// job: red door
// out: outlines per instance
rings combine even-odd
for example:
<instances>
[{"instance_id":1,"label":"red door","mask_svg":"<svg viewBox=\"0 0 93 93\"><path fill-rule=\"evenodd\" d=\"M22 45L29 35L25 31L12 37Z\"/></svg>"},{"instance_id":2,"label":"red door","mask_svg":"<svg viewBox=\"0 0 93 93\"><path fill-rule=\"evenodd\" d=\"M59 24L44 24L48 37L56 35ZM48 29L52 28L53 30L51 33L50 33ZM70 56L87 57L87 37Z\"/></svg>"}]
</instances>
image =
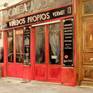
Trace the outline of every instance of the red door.
<instances>
[{"instance_id":1,"label":"red door","mask_svg":"<svg viewBox=\"0 0 93 93\"><path fill-rule=\"evenodd\" d=\"M30 51L31 53L30 48L31 43L30 40L31 42L30 36L31 38L30 33L30 28L29 27L26 27L22 28L16 29L15 34L15 53L16 55L15 56L16 60L15 58L16 62L16 66L15 64L16 68L16 77L21 78L28 80L32 79L33 75L32 74L32 68L31 64L30 60L31 62L30 57Z\"/></svg>"},{"instance_id":2,"label":"red door","mask_svg":"<svg viewBox=\"0 0 93 93\"><path fill-rule=\"evenodd\" d=\"M7 52L8 60L7 69L7 73L9 77L13 77L22 78L23 76L23 29L21 28L17 29L15 29L14 31L14 29L10 31L7 32L7 46L8 54Z\"/></svg>"},{"instance_id":3,"label":"red door","mask_svg":"<svg viewBox=\"0 0 93 93\"><path fill-rule=\"evenodd\" d=\"M61 70L62 52L61 54L62 50L62 43L61 45L62 41L61 28L61 24L59 20L58 21L43 23L46 25L40 25L40 24L37 26L33 28L35 33L35 47L34 45L35 49L35 57L34 72L34 78L37 80L44 80L56 82L61 82Z\"/></svg>"},{"instance_id":4,"label":"red door","mask_svg":"<svg viewBox=\"0 0 93 93\"><path fill-rule=\"evenodd\" d=\"M23 65L24 60L23 55L23 28L17 28L19 29L15 29L15 36L14 34L15 44L14 42L15 48L14 47L15 51L15 58L14 56L15 60L15 64L16 72L16 77L19 78L23 78L23 70L24 72Z\"/></svg>"},{"instance_id":5,"label":"red door","mask_svg":"<svg viewBox=\"0 0 93 93\"><path fill-rule=\"evenodd\" d=\"M25 28L27 29L22 28L18 28L14 30L8 31L7 34L7 47L6 47L8 51L7 56L8 54L8 60L7 69L7 73L9 77L13 77L22 78L30 80L32 77L32 68L30 62L31 61L30 58L30 42L31 44L30 40L31 42L30 37L31 37L30 34L30 28L28 27Z\"/></svg>"},{"instance_id":6,"label":"red door","mask_svg":"<svg viewBox=\"0 0 93 93\"><path fill-rule=\"evenodd\" d=\"M7 40L6 44L7 42L6 50L7 48L7 55L4 56L7 56L8 63L7 64L7 75L10 77L15 77L16 74L15 67L14 54L14 38L13 40L14 35L14 31L12 30L7 32L7 37L6 42Z\"/></svg>"},{"instance_id":7,"label":"red door","mask_svg":"<svg viewBox=\"0 0 93 93\"><path fill-rule=\"evenodd\" d=\"M34 71L34 78L37 80L44 80L44 82L47 78L46 79L47 75L47 65L45 59L45 26L44 25L40 26L34 27L35 33L34 37L35 35L35 64L34 68L35 66Z\"/></svg>"},{"instance_id":8,"label":"red door","mask_svg":"<svg viewBox=\"0 0 93 93\"><path fill-rule=\"evenodd\" d=\"M48 71L48 81L57 82L61 82L61 68L62 64L61 66L62 62L62 34L61 30L62 32L61 28L62 30L61 25L63 25L59 22L51 24L48 25L48 39L49 37L48 41L49 49L48 48L49 56Z\"/></svg>"}]
</instances>

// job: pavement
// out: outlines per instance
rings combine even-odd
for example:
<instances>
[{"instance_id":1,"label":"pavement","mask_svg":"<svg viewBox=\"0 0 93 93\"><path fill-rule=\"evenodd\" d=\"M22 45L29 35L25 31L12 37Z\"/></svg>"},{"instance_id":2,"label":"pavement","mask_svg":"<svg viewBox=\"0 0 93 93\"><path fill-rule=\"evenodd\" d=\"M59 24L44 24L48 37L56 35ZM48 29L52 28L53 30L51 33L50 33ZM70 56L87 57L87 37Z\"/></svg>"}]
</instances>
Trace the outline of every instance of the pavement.
<instances>
[{"instance_id":1,"label":"pavement","mask_svg":"<svg viewBox=\"0 0 93 93\"><path fill-rule=\"evenodd\" d=\"M1 78L0 81L0 93L93 93L93 87L88 87L84 86L80 87L80 86L73 87L67 86L63 86L62 84L52 83L47 82L33 81L25 81L21 79L11 78Z\"/></svg>"}]
</instances>

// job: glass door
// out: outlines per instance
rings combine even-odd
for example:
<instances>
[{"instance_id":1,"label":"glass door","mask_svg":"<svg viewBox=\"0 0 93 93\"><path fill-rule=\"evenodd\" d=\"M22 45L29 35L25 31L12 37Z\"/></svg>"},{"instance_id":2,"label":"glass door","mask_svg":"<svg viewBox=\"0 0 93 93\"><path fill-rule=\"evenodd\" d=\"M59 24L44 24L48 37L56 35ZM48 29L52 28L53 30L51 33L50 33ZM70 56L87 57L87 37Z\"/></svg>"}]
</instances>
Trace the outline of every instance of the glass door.
<instances>
[{"instance_id":1,"label":"glass door","mask_svg":"<svg viewBox=\"0 0 93 93\"><path fill-rule=\"evenodd\" d=\"M7 32L7 49L8 55L7 53L8 62L7 69L7 73L9 77L14 77L16 73L15 68L14 55L14 32L15 31L11 30Z\"/></svg>"},{"instance_id":2,"label":"glass door","mask_svg":"<svg viewBox=\"0 0 93 93\"><path fill-rule=\"evenodd\" d=\"M33 28L34 29L35 45L35 65L34 69L35 77L36 80L44 80L56 82L61 82L61 68L62 52L61 54L62 50L62 41L61 26L59 25L62 25L59 20L58 21L53 23L54 22L50 23L52 22L47 23L49 22L44 23L44 25L39 25Z\"/></svg>"},{"instance_id":3,"label":"glass door","mask_svg":"<svg viewBox=\"0 0 93 93\"><path fill-rule=\"evenodd\" d=\"M19 29L15 29L15 54L16 68L16 77L21 78L23 78L23 70L24 72L23 65L24 60L23 55L23 47L24 49L23 44L23 28L17 28Z\"/></svg>"},{"instance_id":4,"label":"glass door","mask_svg":"<svg viewBox=\"0 0 93 93\"><path fill-rule=\"evenodd\" d=\"M35 54L36 52L35 57L36 61L35 62L35 79L38 80L46 80L46 76L47 72L46 69L47 71L47 66L45 60L45 26L44 25L42 26L35 27L35 47L36 45L35 50L36 51Z\"/></svg>"},{"instance_id":5,"label":"glass door","mask_svg":"<svg viewBox=\"0 0 93 93\"><path fill-rule=\"evenodd\" d=\"M49 57L48 72L48 79L49 81L60 82L61 80L61 48L62 50L61 45L61 30L60 21L59 23L55 23L51 24L48 25L48 29L49 33L48 31L49 35L48 33L49 43L48 41L49 47Z\"/></svg>"}]
</instances>

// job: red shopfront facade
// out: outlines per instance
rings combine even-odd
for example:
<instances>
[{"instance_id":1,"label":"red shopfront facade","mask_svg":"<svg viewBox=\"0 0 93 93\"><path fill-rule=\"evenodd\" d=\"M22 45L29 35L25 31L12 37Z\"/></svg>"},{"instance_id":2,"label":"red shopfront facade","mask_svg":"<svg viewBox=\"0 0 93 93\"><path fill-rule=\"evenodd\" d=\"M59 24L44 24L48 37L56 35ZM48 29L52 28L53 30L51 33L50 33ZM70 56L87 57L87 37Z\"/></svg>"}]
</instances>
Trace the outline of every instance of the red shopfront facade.
<instances>
[{"instance_id":1,"label":"red shopfront facade","mask_svg":"<svg viewBox=\"0 0 93 93\"><path fill-rule=\"evenodd\" d=\"M56 82L61 83L65 85L76 85L77 83L76 70L76 43L75 34L76 36L75 29L76 31L75 22L76 24L75 20L74 5L67 5L55 9L49 10L42 12L34 14L17 19L7 22L7 27L4 31L4 66L4 76L20 78L28 80L37 80L51 82Z\"/></svg>"}]
</instances>

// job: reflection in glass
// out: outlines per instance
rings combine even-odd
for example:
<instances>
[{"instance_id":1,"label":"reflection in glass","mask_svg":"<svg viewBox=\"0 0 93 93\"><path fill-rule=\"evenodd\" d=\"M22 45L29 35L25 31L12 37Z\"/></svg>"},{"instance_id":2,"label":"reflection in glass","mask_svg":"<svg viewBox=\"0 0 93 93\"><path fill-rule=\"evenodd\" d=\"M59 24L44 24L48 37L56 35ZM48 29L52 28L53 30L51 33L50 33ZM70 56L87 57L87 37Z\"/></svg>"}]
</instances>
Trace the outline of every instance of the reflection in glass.
<instances>
[{"instance_id":1,"label":"reflection in glass","mask_svg":"<svg viewBox=\"0 0 93 93\"><path fill-rule=\"evenodd\" d=\"M7 32L8 38L8 62L13 62L13 31L9 31L11 32Z\"/></svg>"},{"instance_id":2,"label":"reflection in glass","mask_svg":"<svg viewBox=\"0 0 93 93\"><path fill-rule=\"evenodd\" d=\"M40 27L36 27L36 62L39 63L44 63L45 61L45 39L44 30L44 26L38 26Z\"/></svg>"},{"instance_id":3,"label":"reflection in glass","mask_svg":"<svg viewBox=\"0 0 93 93\"><path fill-rule=\"evenodd\" d=\"M25 65L29 65L30 63L30 28L28 27L27 26L24 30L24 63Z\"/></svg>"},{"instance_id":4,"label":"reflection in glass","mask_svg":"<svg viewBox=\"0 0 93 93\"><path fill-rule=\"evenodd\" d=\"M59 64L60 62L60 32L59 28L60 30L60 26L57 22L57 24L53 24L49 25L49 49L50 63L53 64Z\"/></svg>"},{"instance_id":5,"label":"reflection in glass","mask_svg":"<svg viewBox=\"0 0 93 93\"><path fill-rule=\"evenodd\" d=\"M3 32L0 32L0 63L3 63L4 54L3 56L4 53L3 52Z\"/></svg>"},{"instance_id":6,"label":"reflection in glass","mask_svg":"<svg viewBox=\"0 0 93 93\"><path fill-rule=\"evenodd\" d=\"M16 35L15 40L16 38L16 62L18 63L22 63L23 61L23 31L22 30L18 30L17 32L16 30Z\"/></svg>"}]
</instances>

